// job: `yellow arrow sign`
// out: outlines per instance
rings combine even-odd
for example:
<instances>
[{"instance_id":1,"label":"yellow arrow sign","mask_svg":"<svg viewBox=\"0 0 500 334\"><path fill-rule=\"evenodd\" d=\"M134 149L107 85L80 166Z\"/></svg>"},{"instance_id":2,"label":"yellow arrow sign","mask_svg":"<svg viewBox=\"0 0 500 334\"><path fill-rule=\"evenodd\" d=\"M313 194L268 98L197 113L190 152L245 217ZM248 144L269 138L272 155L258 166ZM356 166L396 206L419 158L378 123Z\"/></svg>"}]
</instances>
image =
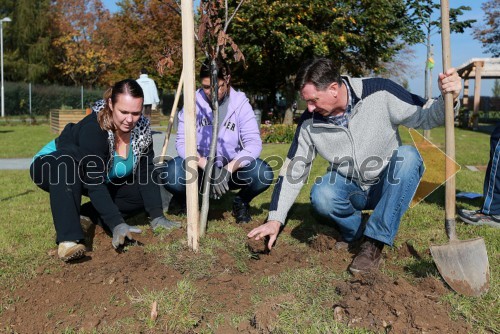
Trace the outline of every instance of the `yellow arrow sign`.
<instances>
[{"instance_id":1,"label":"yellow arrow sign","mask_svg":"<svg viewBox=\"0 0 500 334\"><path fill-rule=\"evenodd\" d=\"M409 132L415 146L419 152L424 162L425 171L416 192L410 205L410 209L415 206L446 182L445 170L446 158L453 162L454 169L453 177L462 167L455 161L447 156L441 149L425 138L417 131L413 129L409 129Z\"/></svg>"}]
</instances>

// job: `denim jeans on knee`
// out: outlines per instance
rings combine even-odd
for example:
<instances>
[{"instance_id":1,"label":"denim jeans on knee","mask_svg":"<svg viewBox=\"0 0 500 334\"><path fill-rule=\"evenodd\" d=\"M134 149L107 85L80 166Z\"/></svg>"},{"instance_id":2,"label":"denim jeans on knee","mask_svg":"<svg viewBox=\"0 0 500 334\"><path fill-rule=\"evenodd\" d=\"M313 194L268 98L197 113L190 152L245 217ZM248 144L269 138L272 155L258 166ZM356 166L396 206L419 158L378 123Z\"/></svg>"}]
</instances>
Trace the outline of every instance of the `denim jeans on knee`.
<instances>
[{"instance_id":1,"label":"denim jeans on knee","mask_svg":"<svg viewBox=\"0 0 500 334\"><path fill-rule=\"evenodd\" d=\"M380 174L378 182L365 191L355 183L347 179L334 171L329 172L318 180L313 187L311 193L311 201L315 210L321 215L337 225L343 238L349 242L359 239L363 234L369 237L391 245L399 228L400 221L414 195L424 171L423 162L417 150L411 146L402 146L395 150L388 164ZM363 232L361 224L361 210L373 210Z\"/></svg>"},{"instance_id":2,"label":"denim jeans on knee","mask_svg":"<svg viewBox=\"0 0 500 334\"><path fill-rule=\"evenodd\" d=\"M264 191L271 185L274 176L271 168L267 163L260 159L256 159L246 166L242 167L232 174L229 186L231 190L241 189L238 195L248 204L251 200ZM186 173L185 160L180 157L176 157L166 163L160 175L163 184L167 190L179 198L184 198L186 191L186 184L191 181L186 179ZM198 180L200 186L203 175L203 170L198 169L199 176Z\"/></svg>"}]
</instances>

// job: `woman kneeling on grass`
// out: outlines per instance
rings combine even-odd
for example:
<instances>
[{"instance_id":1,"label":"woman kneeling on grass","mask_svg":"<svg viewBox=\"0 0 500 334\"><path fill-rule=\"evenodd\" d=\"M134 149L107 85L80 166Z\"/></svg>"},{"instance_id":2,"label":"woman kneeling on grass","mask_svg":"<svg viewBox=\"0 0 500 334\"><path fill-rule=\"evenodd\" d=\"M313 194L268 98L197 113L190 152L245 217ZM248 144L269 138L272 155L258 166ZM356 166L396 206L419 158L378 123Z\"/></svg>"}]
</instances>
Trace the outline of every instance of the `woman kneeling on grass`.
<instances>
[{"instance_id":1,"label":"woman kneeling on grass","mask_svg":"<svg viewBox=\"0 0 500 334\"><path fill-rule=\"evenodd\" d=\"M153 229L180 227L179 223L168 220L163 213L159 186L153 180L153 159L154 155L150 123L141 113L143 105L143 91L135 80L127 79L117 83L104 94L104 100L98 101L93 108L93 112L76 124L68 124L59 137L52 141L36 154L30 169L31 178L42 189L49 192L53 219L57 235L58 257L64 261L74 260L85 256L84 234L80 222L80 215L89 217L93 223L101 223L112 232L112 244L115 249L124 244L126 237L132 239L131 233L141 233L140 229L132 227L125 223L124 217L145 209L151 219L150 224ZM80 206L82 194L90 197L90 202Z\"/></svg>"}]
</instances>

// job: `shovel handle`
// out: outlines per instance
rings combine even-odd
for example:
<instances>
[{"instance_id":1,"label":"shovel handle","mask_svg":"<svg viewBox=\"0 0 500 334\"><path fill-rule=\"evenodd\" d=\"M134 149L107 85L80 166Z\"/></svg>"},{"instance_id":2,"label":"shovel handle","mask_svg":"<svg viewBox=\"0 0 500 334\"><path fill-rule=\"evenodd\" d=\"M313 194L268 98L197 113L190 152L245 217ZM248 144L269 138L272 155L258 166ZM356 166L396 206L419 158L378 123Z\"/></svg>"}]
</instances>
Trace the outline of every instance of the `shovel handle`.
<instances>
[{"instance_id":1,"label":"shovel handle","mask_svg":"<svg viewBox=\"0 0 500 334\"><path fill-rule=\"evenodd\" d=\"M455 171L455 150L454 121L453 98L451 93L444 93L445 111L445 152L446 154L445 169L446 184L445 189L445 227L447 235L450 240L456 240L455 201L455 179L454 175ZM443 73L447 71L451 66L450 37L449 8L449 4L448 0L441 0L442 42Z\"/></svg>"},{"instance_id":2,"label":"shovel handle","mask_svg":"<svg viewBox=\"0 0 500 334\"><path fill-rule=\"evenodd\" d=\"M176 115L177 109L178 104L183 84L183 73L182 71L180 78L177 89L174 101L171 112L169 121L165 138L161 154L159 161L160 164L163 164L165 157L169 141L169 138L171 133L174 120Z\"/></svg>"}]
</instances>

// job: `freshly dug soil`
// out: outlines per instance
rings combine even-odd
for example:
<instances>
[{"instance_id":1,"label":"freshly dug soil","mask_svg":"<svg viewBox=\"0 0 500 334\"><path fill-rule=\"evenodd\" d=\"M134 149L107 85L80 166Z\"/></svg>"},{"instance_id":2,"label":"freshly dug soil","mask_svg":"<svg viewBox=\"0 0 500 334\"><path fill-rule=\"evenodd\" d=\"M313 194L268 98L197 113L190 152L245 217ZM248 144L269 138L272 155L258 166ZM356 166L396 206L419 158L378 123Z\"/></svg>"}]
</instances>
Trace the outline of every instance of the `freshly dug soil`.
<instances>
[{"instance_id":1,"label":"freshly dug soil","mask_svg":"<svg viewBox=\"0 0 500 334\"><path fill-rule=\"evenodd\" d=\"M97 226L92 249L84 259L71 264L65 264L58 260L55 249L47 254L46 265L37 269L37 275L28 281L20 279L15 290L1 292L4 309L0 314L0 328L8 333L45 333L60 332L67 328L89 331L110 326L123 319L135 319L128 328L132 332L164 332L164 328L157 327L153 329L146 327L130 297L146 289L150 291L173 288L187 275L165 264L159 256L145 250L144 245L187 238L185 229L174 231L161 241L149 231L137 236L137 242L128 246L127 251L120 253L112 249L110 237ZM270 297L260 295L261 299L257 308L251 297L260 293L255 283L264 277L278 274L286 270L307 267L311 255L317 256L322 266L339 273L346 271L354 253L345 247L336 247L336 237L319 234L309 240L306 250L284 243L278 243L269 253L264 241L249 241L247 245L249 256L247 262L248 270L243 272L227 269L235 266L233 258L227 254L219 254L211 276L194 280L194 285L212 305L222 305L225 314L242 314L249 309L253 314L235 327L227 321L219 325L217 333L271 333L283 303L293 301L294 296L287 294ZM362 276L356 276L347 281L332 282L341 298L340 302L328 304L336 320L349 326L389 333L466 333L472 329L463 319L450 319L448 306L440 300L441 296L449 292L442 282L434 278L416 279L412 285L403 278L393 278L378 272ZM198 329L214 323L216 314L199 314ZM416 256L411 248L406 246L397 251L396 258ZM260 223L254 221L241 229L243 234ZM223 236L211 235L218 238Z\"/></svg>"}]
</instances>

